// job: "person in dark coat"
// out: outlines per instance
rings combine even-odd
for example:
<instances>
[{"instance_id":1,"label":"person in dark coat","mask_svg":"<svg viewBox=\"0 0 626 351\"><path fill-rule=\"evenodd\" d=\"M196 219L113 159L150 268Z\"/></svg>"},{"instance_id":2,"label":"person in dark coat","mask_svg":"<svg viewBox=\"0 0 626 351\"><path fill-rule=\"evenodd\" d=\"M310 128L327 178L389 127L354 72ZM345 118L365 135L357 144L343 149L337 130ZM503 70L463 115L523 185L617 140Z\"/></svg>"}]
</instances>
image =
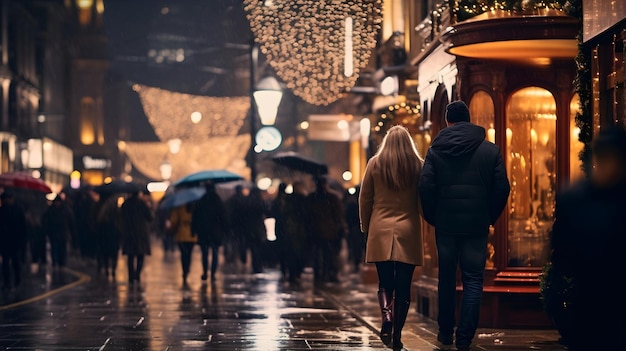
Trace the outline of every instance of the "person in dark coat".
<instances>
[{"instance_id":1,"label":"person in dark coat","mask_svg":"<svg viewBox=\"0 0 626 351\"><path fill-rule=\"evenodd\" d=\"M128 275L130 284L134 281L139 282L142 269L143 269L144 257L151 254L150 239L148 227L154 217L146 199L142 199L143 193L138 191L132 193L130 197L124 202L120 209L122 227L122 253L127 255L128 263Z\"/></svg>"},{"instance_id":2,"label":"person in dark coat","mask_svg":"<svg viewBox=\"0 0 626 351\"><path fill-rule=\"evenodd\" d=\"M203 274L201 278L204 282L207 278L208 264L208 253L210 247L211 249L211 281L215 281L215 274L218 266L219 250L223 239L229 231L228 218L224 204L222 200L217 193L213 183L208 183L205 185L206 193L196 202L192 215L191 227L192 235L197 236L197 241L201 249Z\"/></svg>"},{"instance_id":3,"label":"person in dark coat","mask_svg":"<svg viewBox=\"0 0 626 351\"><path fill-rule=\"evenodd\" d=\"M2 260L3 289L8 290L21 284L23 255L26 249L27 243L27 227L26 218L23 211L15 202L15 194L10 190L5 190L0 196L0 256Z\"/></svg>"},{"instance_id":4,"label":"person in dark coat","mask_svg":"<svg viewBox=\"0 0 626 351\"><path fill-rule=\"evenodd\" d=\"M626 327L626 320L622 317L626 312L626 308L623 301L623 258L626 245L626 132L619 127L607 128L599 132L592 147L594 167L590 178L581 180L557 195L555 207L555 219L551 235L553 277L561 279L566 277L571 282L568 291L559 292L566 296L565 301L559 301L558 309L565 307L565 314L555 315L555 322L569 350L608 350L616 348L615 339Z\"/></svg>"},{"instance_id":5,"label":"person in dark coat","mask_svg":"<svg viewBox=\"0 0 626 351\"><path fill-rule=\"evenodd\" d=\"M51 258L53 266L58 267L63 267L67 264L68 244L72 237L76 237L72 233L76 231L74 217L72 211L64 202L62 196L57 195L52 202L46 211L43 216L42 225L47 235L50 245Z\"/></svg>"},{"instance_id":6,"label":"person in dark coat","mask_svg":"<svg viewBox=\"0 0 626 351\"><path fill-rule=\"evenodd\" d=\"M261 249L263 244L266 239L266 233L264 221L269 211L268 207L261 196L260 189L256 188L252 188L247 196L243 194L243 188L238 186L235 195L229 199L229 215L232 232L236 238L241 262L246 264L248 251L250 252L252 268L253 273L260 273L263 271L261 255Z\"/></svg>"},{"instance_id":7,"label":"person in dark coat","mask_svg":"<svg viewBox=\"0 0 626 351\"><path fill-rule=\"evenodd\" d=\"M120 246L121 237L120 228L120 214L117 202L118 195L109 193L103 193L96 206L95 231L96 229L96 246L98 270L102 272L107 276L110 274L115 277Z\"/></svg>"},{"instance_id":8,"label":"person in dark coat","mask_svg":"<svg viewBox=\"0 0 626 351\"><path fill-rule=\"evenodd\" d=\"M279 266L283 279L289 279L288 269L287 256L291 250L290 246L287 240L288 233L286 227L286 214L288 198L290 195L286 193L287 184L283 182L278 186L276 197L272 200L270 208L270 214L275 220L275 228L276 242L278 249L278 260Z\"/></svg>"},{"instance_id":9,"label":"person in dark coat","mask_svg":"<svg viewBox=\"0 0 626 351\"><path fill-rule=\"evenodd\" d=\"M456 330L456 347L460 350L468 350L475 334L479 319L480 304L482 293L489 227L495 223L506 205L510 190L502 155L498 147L485 139L486 133L484 128L470 123L470 116L468 106L463 101L454 101L446 107L446 120L448 127L439 132L428 150L420 180L419 190L424 218L427 222L434 226L439 266L438 295L439 314L438 319L439 329L438 340L445 345L452 345L455 322L456 288L456 273L458 264L462 272L463 297L460 309L459 323Z\"/></svg>"},{"instance_id":10,"label":"person in dark coat","mask_svg":"<svg viewBox=\"0 0 626 351\"><path fill-rule=\"evenodd\" d=\"M345 220L343 205L339 197L334 191L330 190L327 181L325 177L315 177L316 190L307 196L307 208L309 212L309 227L311 231L311 236L315 250L313 261L314 277L316 281L321 282L329 281L332 282L337 282L339 252L340 252L342 236L347 233L347 228Z\"/></svg>"}]
</instances>

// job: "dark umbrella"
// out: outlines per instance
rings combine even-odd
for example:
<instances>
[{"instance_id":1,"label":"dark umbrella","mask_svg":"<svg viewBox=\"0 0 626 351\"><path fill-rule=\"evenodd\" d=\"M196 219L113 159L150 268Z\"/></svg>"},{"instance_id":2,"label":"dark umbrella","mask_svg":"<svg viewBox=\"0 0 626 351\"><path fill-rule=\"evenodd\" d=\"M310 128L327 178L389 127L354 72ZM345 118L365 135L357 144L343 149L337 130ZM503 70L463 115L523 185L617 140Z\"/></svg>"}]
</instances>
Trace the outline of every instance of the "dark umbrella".
<instances>
[{"instance_id":1,"label":"dark umbrella","mask_svg":"<svg viewBox=\"0 0 626 351\"><path fill-rule=\"evenodd\" d=\"M138 192L142 190L142 188L139 184L131 182L127 182L122 180L115 180L95 187L94 189L96 192L101 194L106 193L110 194L123 193L133 193Z\"/></svg>"},{"instance_id":2,"label":"dark umbrella","mask_svg":"<svg viewBox=\"0 0 626 351\"><path fill-rule=\"evenodd\" d=\"M26 189L38 191L46 193L51 193L52 191L50 187L42 180L38 178L32 177L31 175L21 172L10 172L6 173L0 174L0 187L13 188Z\"/></svg>"},{"instance_id":3,"label":"dark umbrella","mask_svg":"<svg viewBox=\"0 0 626 351\"><path fill-rule=\"evenodd\" d=\"M166 209L178 207L198 200L206 193L206 188L200 187L191 187L177 190L172 193L166 195L161 203L159 207L162 209Z\"/></svg>"},{"instance_id":4,"label":"dark umbrella","mask_svg":"<svg viewBox=\"0 0 626 351\"><path fill-rule=\"evenodd\" d=\"M325 164L318 162L318 161L295 152L291 151L277 153L271 157L271 160L278 164L290 169L303 172L308 173L315 175L323 175L328 173L328 168Z\"/></svg>"},{"instance_id":5,"label":"dark umbrella","mask_svg":"<svg viewBox=\"0 0 626 351\"><path fill-rule=\"evenodd\" d=\"M205 182L220 183L242 180L243 177L235 173L225 170L205 170L199 172L193 173L185 176L174 183L174 187L180 187L195 186Z\"/></svg>"}]
</instances>

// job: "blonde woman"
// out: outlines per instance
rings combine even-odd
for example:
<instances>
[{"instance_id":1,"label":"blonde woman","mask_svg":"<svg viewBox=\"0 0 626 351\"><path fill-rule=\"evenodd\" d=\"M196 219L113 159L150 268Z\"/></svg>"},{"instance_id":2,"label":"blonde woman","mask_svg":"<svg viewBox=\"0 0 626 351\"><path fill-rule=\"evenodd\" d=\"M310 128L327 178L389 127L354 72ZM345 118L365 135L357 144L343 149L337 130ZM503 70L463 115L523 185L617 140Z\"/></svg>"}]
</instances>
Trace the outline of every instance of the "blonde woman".
<instances>
[{"instance_id":1,"label":"blonde woman","mask_svg":"<svg viewBox=\"0 0 626 351\"><path fill-rule=\"evenodd\" d=\"M415 267L423 263L420 202L418 196L418 184L423 163L412 138L407 129L401 126L393 126L387 132L376 154L369 161L362 181L359 199L359 213L362 232L367 235L366 256L365 261L376 265L379 283L378 298L382 316L382 324L380 334L382 342L396 350L402 350L401 333L409 310L411 281Z\"/></svg>"}]
</instances>

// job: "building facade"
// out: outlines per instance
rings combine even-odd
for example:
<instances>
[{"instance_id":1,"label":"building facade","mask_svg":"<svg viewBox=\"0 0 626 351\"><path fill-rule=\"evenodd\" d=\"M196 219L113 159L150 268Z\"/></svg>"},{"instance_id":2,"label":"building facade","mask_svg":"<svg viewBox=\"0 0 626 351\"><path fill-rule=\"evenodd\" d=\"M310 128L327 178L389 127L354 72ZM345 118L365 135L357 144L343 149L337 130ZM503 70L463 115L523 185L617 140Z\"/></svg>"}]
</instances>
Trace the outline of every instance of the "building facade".
<instances>
[{"instance_id":1,"label":"building facade","mask_svg":"<svg viewBox=\"0 0 626 351\"><path fill-rule=\"evenodd\" d=\"M580 129L574 118L580 112L579 99L574 82L577 76L575 58L578 53L578 36L581 26L580 18L564 9L559 2L496 2L491 8L478 1L445 1L433 5L426 17L411 25L408 53L410 69L404 68L404 81L416 81L418 116L383 115L379 120L382 131L389 125L399 122L410 127L421 153L425 155L431 141L445 125L445 107L450 101L463 100L468 104L473 122L485 128L488 140L499 146L502 151L512 189L507 206L497 223L490 229L484 291L480 326L497 328L550 326L551 322L542 307L539 290L540 273L549 260L549 233L553 220L555 194L573 180L584 175L578 155L585 145L578 140ZM418 270L414 285L417 311L426 316L437 319L437 255L433 228L425 224L425 265Z\"/></svg>"}]
</instances>

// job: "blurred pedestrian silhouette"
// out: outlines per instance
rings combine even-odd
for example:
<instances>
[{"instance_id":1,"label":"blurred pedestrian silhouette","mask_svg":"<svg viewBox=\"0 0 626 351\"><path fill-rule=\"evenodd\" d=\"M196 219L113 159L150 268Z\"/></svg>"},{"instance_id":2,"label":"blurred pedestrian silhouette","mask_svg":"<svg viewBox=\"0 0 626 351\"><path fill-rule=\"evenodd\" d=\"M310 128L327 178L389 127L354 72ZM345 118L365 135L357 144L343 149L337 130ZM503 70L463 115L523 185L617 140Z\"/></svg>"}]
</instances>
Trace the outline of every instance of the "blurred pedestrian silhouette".
<instances>
[{"instance_id":1,"label":"blurred pedestrian silhouette","mask_svg":"<svg viewBox=\"0 0 626 351\"><path fill-rule=\"evenodd\" d=\"M65 203L65 201L59 193L54 199L46 211L43 216L42 224L43 228L46 232L50 245L50 254L53 267L63 267L67 264L68 248L68 244L72 237L76 236L71 234L76 231L74 216L70 208Z\"/></svg>"},{"instance_id":2,"label":"blurred pedestrian silhouette","mask_svg":"<svg viewBox=\"0 0 626 351\"><path fill-rule=\"evenodd\" d=\"M21 284L22 276L22 265L27 244L27 227L26 220L23 209L16 204L15 194L9 189L5 189L0 196L0 255L2 262L3 289L8 290Z\"/></svg>"},{"instance_id":3,"label":"blurred pedestrian silhouette","mask_svg":"<svg viewBox=\"0 0 626 351\"><path fill-rule=\"evenodd\" d=\"M72 208L74 213L76 224L79 249L82 257L86 259L96 259L98 247L95 220L96 216L95 211L96 204L99 199L92 186L85 186L77 190L77 191L73 197Z\"/></svg>"},{"instance_id":4,"label":"blurred pedestrian silhouette","mask_svg":"<svg viewBox=\"0 0 626 351\"><path fill-rule=\"evenodd\" d=\"M623 258L626 240L626 132L621 127L604 127L599 133L594 141L592 149L593 165L590 178L581 180L557 196L551 242L552 252L553 277L571 279L567 291L551 292L565 295L565 299L559 302L558 310L565 308L565 312L553 316L565 343L569 350L606 350L620 348L620 336L626 327L626 321L623 317L626 312L626 308L623 302Z\"/></svg>"},{"instance_id":5,"label":"blurred pedestrian silhouette","mask_svg":"<svg viewBox=\"0 0 626 351\"><path fill-rule=\"evenodd\" d=\"M250 252L252 269L253 273L261 273L263 270L261 252L262 247L266 239L266 233L264 221L268 214L269 210L261 196L260 189L253 187L246 197L243 192L243 187L237 186L235 195L229 199L228 205L231 230L236 239L239 252L239 256L242 263L246 265L248 252Z\"/></svg>"},{"instance_id":6,"label":"blurred pedestrian silhouette","mask_svg":"<svg viewBox=\"0 0 626 351\"><path fill-rule=\"evenodd\" d=\"M348 233L346 237L346 242L348 250L348 261L352 264L353 272L358 272L364 256L365 250L365 237L361 231L359 214L358 199L360 192L360 186L356 186L354 194L346 193L344 204L346 220L348 229Z\"/></svg>"},{"instance_id":7,"label":"blurred pedestrian silhouette","mask_svg":"<svg viewBox=\"0 0 626 351\"><path fill-rule=\"evenodd\" d=\"M170 227L169 229L173 234L174 240L179 246L181 264L183 285L187 285L187 279L190 269L193 249L198 240L198 237L192 235L191 227L194 205L193 203L189 203L175 208L171 210L169 219L170 223Z\"/></svg>"},{"instance_id":8,"label":"blurred pedestrian silhouette","mask_svg":"<svg viewBox=\"0 0 626 351\"><path fill-rule=\"evenodd\" d=\"M191 229L192 235L197 236L197 241L201 250L203 272L201 278L203 281L207 279L209 247L211 250L211 265L210 269L211 275L211 281L215 281L215 273L218 267L219 251L223 239L230 231L227 214L224 203L217 193L214 183L205 183L206 192L195 204L192 214Z\"/></svg>"},{"instance_id":9,"label":"blurred pedestrian silhouette","mask_svg":"<svg viewBox=\"0 0 626 351\"><path fill-rule=\"evenodd\" d=\"M153 214L148 201L143 193L139 191L134 191L124 202L120 208L121 222L122 253L127 256L127 263L129 283L139 282L143 268L144 260L145 256L151 254L151 247L149 231L149 225L153 218Z\"/></svg>"},{"instance_id":10,"label":"blurred pedestrian silhouette","mask_svg":"<svg viewBox=\"0 0 626 351\"><path fill-rule=\"evenodd\" d=\"M279 194L273 203L272 210L272 214L276 219L276 231L283 276L291 283L298 283L305 266L307 264L310 257L309 251L310 243L309 231L307 226L309 213L306 209L307 203L305 185L301 182L296 182L292 185L293 191L290 195L285 193L286 186L279 188Z\"/></svg>"},{"instance_id":11,"label":"blurred pedestrian silhouette","mask_svg":"<svg viewBox=\"0 0 626 351\"><path fill-rule=\"evenodd\" d=\"M382 317L380 339L395 350L402 350L401 336L408 312L411 298L410 293L414 267L423 264L421 220L418 191L418 184L423 162L407 129L401 126L393 126L387 132L376 154L368 162L362 182L359 198L359 208L361 231L367 235L366 262L375 264L377 269L379 284L377 295Z\"/></svg>"},{"instance_id":12,"label":"blurred pedestrian silhouette","mask_svg":"<svg viewBox=\"0 0 626 351\"><path fill-rule=\"evenodd\" d=\"M470 122L470 114L467 105L461 101L455 101L447 105L445 117L447 125L434 139L427 153L420 181L420 196L425 220L434 226L439 266L438 289L438 317L439 331L438 340L445 345L451 345L456 333L456 348L462 351L469 350L478 325L483 287L484 272L487 256L487 245L490 225L495 224L506 204L510 188L500 148L486 140L485 129ZM460 267L463 287L463 297L461 302L459 322L455 334L457 267Z\"/></svg>"},{"instance_id":13,"label":"blurred pedestrian silhouette","mask_svg":"<svg viewBox=\"0 0 626 351\"><path fill-rule=\"evenodd\" d=\"M120 246L121 238L121 214L118 205L118 195L110 193L103 193L95 207L96 214L95 218L96 242L96 250L98 270L108 276L110 272L112 277L115 277Z\"/></svg>"},{"instance_id":14,"label":"blurred pedestrian silhouette","mask_svg":"<svg viewBox=\"0 0 626 351\"><path fill-rule=\"evenodd\" d=\"M287 241L287 234L285 226L288 195L286 192L287 184L283 182L278 187L276 197L272 200L270 208L270 216L275 218L275 227L276 243L278 250L278 260L279 266L283 279L289 279L287 260L287 255L290 250L290 246Z\"/></svg>"},{"instance_id":15,"label":"blurred pedestrian silhouette","mask_svg":"<svg viewBox=\"0 0 626 351\"><path fill-rule=\"evenodd\" d=\"M325 177L322 176L314 178L316 190L307 196L307 207L309 219L309 227L311 231L311 236L315 252L313 259L314 279L319 282L338 282L338 260L341 247L341 241L347 230L342 202L335 192L329 189L328 183Z\"/></svg>"}]
</instances>

